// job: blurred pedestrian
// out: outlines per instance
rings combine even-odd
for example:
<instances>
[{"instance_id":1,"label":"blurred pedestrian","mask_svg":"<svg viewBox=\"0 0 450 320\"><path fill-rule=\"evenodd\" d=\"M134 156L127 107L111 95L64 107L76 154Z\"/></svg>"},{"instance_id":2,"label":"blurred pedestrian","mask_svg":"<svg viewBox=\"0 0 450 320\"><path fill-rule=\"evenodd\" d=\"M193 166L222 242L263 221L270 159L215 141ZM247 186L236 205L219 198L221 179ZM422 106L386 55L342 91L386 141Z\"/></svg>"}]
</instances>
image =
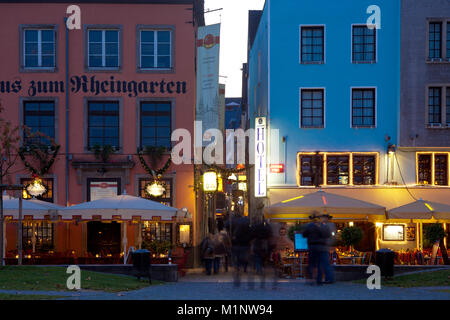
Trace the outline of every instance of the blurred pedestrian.
<instances>
[{"instance_id":1,"label":"blurred pedestrian","mask_svg":"<svg viewBox=\"0 0 450 320\"><path fill-rule=\"evenodd\" d=\"M327 240L329 237L329 228L325 225L321 224L319 220L319 214L315 211L309 218L313 221L304 228L303 235L306 239L307 237L309 253L308 259L309 261L308 270L309 276L311 280L311 285L313 282L315 272L316 274L316 283L321 286L322 282L322 276L325 271L324 257L326 256L328 260L328 251Z\"/></svg>"},{"instance_id":2,"label":"blurred pedestrian","mask_svg":"<svg viewBox=\"0 0 450 320\"><path fill-rule=\"evenodd\" d=\"M230 233L232 246L231 250L232 260L234 271L233 275L234 281L234 286L240 286L240 277L241 269L245 269L248 264L249 256L249 250L250 242L252 239L250 224L248 217L244 217L237 215L228 220L224 226L230 230Z\"/></svg>"},{"instance_id":3,"label":"blurred pedestrian","mask_svg":"<svg viewBox=\"0 0 450 320\"><path fill-rule=\"evenodd\" d=\"M204 263L205 269L205 271L207 275L211 275L212 266L214 261L215 256L214 253L214 247L213 234L209 233L203 240L200 244L200 249L201 257Z\"/></svg>"},{"instance_id":4,"label":"blurred pedestrian","mask_svg":"<svg viewBox=\"0 0 450 320\"><path fill-rule=\"evenodd\" d=\"M251 243L251 255L256 274L261 278L260 284L262 289L265 285L265 268L266 264L269 259L270 255L270 247L269 240L271 236L271 226L264 221L255 225L252 229L252 237L253 239Z\"/></svg>"},{"instance_id":5,"label":"blurred pedestrian","mask_svg":"<svg viewBox=\"0 0 450 320\"><path fill-rule=\"evenodd\" d=\"M214 247L214 274L218 274L222 260L224 260L227 254L227 250L224 241L223 236L219 232L214 235L213 239Z\"/></svg>"},{"instance_id":6,"label":"blurred pedestrian","mask_svg":"<svg viewBox=\"0 0 450 320\"><path fill-rule=\"evenodd\" d=\"M335 279L334 278L334 269L330 262L330 254L335 241L336 226L328 220L332 218L329 214L322 214L320 217L320 221L322 233L326 238L325 243L326 251L320 252L320 265L322 263L325 274L325 284L329 284L334 283Z\"/></svg>"},{"instance_id":7,"label":"blurred pedestrian","mask_svg":"<svg viewBox=\"0 0 450 320\"><path fill-rule=\"evenodd\" d=\"M231 251L232 245L230 237L226 230L222 227L223 228L219 228L219 238L224 247L225 252L222 258L225 271L226 272L228 272L228 270L231 260Z\"/></svg>"}]
</instances>

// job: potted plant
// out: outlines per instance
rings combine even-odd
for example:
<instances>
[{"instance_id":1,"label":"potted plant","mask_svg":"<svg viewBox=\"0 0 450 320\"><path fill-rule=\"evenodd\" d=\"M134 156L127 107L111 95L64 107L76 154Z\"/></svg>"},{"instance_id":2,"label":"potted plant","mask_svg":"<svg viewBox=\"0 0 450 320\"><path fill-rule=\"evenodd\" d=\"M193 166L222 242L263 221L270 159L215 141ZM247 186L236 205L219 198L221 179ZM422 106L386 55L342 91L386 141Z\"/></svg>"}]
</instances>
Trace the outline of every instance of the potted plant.
<instances>
[{"instance_id":1,"label":"potted plant","mask_svg":"<svg viewBox=\"0 0 450 320\"><path fill-rule=\"evenodd\" d=\"M345 244L344 245L350 248L351 254L353 254L353 248L360 243L363 238L364 234L361 228L360 228L356 226L350 226L343 228L340 234L341 241Z\"/></svg>"},{"instance_id":2,"label":"potted plant","mask_svg":"<svg viewBox=\"0 0 450 320\"><path fill-rule=\"evenodd\" d=\"M448 265L449 263L448 259L447 250L443 241L446 236L446 233L441 223L435 223L426 226L424 230L424 238L430 242L434 244L433 246L432 265L435 259L439 247L441 250L442 256L444 264Z\"/></svg>"}]
</instances>

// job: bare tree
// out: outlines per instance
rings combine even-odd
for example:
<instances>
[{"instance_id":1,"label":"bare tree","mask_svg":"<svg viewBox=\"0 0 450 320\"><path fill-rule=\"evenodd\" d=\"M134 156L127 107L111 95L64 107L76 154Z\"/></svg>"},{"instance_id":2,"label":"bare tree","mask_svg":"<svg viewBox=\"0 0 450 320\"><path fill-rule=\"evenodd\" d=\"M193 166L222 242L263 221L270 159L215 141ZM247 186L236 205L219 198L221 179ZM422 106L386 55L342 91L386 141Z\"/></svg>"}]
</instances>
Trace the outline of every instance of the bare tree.
<instances>
[{"instance_id":1,"label":"bare tree","mask_svg":"<svg viewBox=\"0 0 450 320\"><path fill-rule=\"evenodd\" d=\"M20 126L13 126L10 121L8 121L2 117L3 108L0 103L0 185L3 185L5 179L11 174L11 170L18 160L18 147L20 139ZM0 259L0 265L4 265L4 236L3 232L4 228L3 203L3 189L0 188Z\"/></svg>"}]
</instances>

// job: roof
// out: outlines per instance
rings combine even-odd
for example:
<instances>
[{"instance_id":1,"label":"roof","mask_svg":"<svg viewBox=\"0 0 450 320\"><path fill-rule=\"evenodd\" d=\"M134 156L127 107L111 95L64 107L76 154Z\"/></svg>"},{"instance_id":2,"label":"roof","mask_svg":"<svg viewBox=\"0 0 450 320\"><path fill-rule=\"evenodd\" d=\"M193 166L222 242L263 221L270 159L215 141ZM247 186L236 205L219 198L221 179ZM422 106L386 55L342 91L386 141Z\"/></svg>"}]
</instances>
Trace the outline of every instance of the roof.
<instances>
[{"instance_id":1,"label":"roof","mask_svg":"<svg viewBox=\"0 0 450 320\"><path fill-rule=\"evenodd\" d=\"M225 105L228 106L235 106L239 105L240 106L242 102L242 98L226 98L225 101Z\"/></svg>"}]
</instances>

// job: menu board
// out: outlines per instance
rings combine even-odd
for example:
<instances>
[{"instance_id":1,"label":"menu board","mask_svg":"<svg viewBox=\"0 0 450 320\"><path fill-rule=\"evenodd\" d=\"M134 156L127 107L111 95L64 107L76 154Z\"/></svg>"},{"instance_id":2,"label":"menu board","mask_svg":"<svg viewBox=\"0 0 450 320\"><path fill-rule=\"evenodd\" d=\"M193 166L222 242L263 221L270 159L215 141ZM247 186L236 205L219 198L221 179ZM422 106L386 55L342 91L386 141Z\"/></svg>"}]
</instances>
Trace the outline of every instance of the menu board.
<instances>
[{"instance_id":1,"label":"menu board","mask_svg":"<svg viewBox=\"0 0 450 320\"><path fill-rule=\"evenodd\" d=\"M116 181L91 181L89 186L90 194L90 201L111 197L114 197L118 195L118 182Z\"/></svg>"},{"instance_id":2,"label":"menu board","mask_svg":"<svg viewBox=\"0 0 450 320\"><path fill-rule=\"evenodd\" d=\"M303 237L303 236L301 233L297 232L294 234L295 246L295 251L303 251L308 250L307 239Z\"/></svg>"},{"instance_id":3,"label":"menu board","mask_svg":"<svg viewBox=\"0 0 450 320\"><path fill-rule=\"evenodd\" d=\"M383 228L383 240L386 241L403 241L405 240L405 236L404 232L405 226L403 225L384 225Z\"/></svg>"}]
</instances>

